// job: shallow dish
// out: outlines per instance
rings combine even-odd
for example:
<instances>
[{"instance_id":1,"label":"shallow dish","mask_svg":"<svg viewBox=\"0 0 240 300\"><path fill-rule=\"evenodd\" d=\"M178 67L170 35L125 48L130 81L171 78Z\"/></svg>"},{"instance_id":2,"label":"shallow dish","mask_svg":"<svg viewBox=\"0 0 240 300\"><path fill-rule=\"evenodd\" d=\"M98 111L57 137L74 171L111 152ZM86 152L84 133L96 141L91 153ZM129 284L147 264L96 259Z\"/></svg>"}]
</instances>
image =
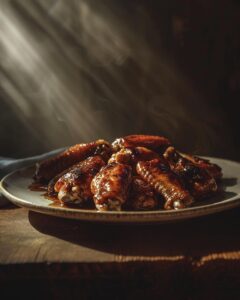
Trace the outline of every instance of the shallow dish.
<instances>
[{"instance_id":1,"label":"shallow dish","mask_svg":"<svg viewBox=\"0 0 240 300\"><path fill-rule=\"evenodd\" d=\"M147 211L143 212L135 211L131 212L127 211L115 212L99 212L95 210L73 208L54 206L52 201L51 201L43 197L43 192L30 191L28 187L32 182L32 177L35 167L33 166L18 170L11 173L4 177L1 182L1 188L3 195L16 205L27 208L31 210L46 214L67 218L91 221L112 222L134 222L138 223L161 222L167 222L188 219L218 212L238 206L240 206L240 163L222 159L214 158L209 158L212 162L217 164L222 167L223 173L222 187L223 191L218 195L208 200L200 202L189 208L178 210L173 210L169 211L163 210Z\"/></svg>"}]
</instances>

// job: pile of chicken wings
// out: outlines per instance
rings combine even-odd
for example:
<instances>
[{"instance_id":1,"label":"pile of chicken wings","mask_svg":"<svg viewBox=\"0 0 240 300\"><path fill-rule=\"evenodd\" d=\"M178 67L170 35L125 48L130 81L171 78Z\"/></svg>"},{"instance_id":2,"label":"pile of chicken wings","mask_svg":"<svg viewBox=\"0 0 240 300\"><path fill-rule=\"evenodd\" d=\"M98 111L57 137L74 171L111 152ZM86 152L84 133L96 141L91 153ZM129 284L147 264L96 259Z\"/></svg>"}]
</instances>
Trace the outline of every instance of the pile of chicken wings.
<instances>
[{"instance_id":1,"label":"pile of chicken wings","mask_svg":"<svg viewBox=\"0 0 240 300\"><path fill-rule=\"evenodd\" d=\"M53 157L37 163L34 178L35 182L47 185L47 194L55 198L63 205L76 205L83 208L93 203L97 210L102 211L136 210L181 209L191 206L194 202L213 196L218 190L218 184L222 176L221 168L217 165L211 163L207 160L180 152L175 149L167 138L161 136L141 135L130 135L115 140L112 144L104 140L98 140L93 142L78 144Z\"/></svg>"}]
</instances>

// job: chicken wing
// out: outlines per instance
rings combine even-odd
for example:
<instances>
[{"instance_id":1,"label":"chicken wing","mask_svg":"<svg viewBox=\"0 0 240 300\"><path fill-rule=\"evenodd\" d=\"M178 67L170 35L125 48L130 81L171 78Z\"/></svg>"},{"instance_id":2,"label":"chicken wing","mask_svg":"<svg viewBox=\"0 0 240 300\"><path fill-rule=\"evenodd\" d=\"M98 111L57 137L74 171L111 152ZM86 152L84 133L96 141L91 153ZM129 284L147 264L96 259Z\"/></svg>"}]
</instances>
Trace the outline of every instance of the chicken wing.
<instances>
[{"instance_id":1,"label":"chicken wing","mask_svg":"<svg viewBox=\"0 0 240 300\"><path fill-rule=\"evenodd\" d=\"M91 190L94 195L93 198L97 209L101 211L114 210L120 210L122 206L126 201L128 196L129 188L131 181L132 177L131 172L132 170L130 166L123 164L114 163L110 163L101 169L99 173L93 178L91 185Z\"/></svg>"},{"instance_id":2,"label":"chicken wing","mask_svg":"<svg viewBox=\"0 0 240 300\"><path fill-rule=\"evenodd\" d=\"M136 169L138 174L140 175L142 179L152 186L154 190L162 196L165 202L164 207L166 209L179 209L187 207L192 204L193 198L190 194L185 188L182 183L179 179L176 174L171 171L169 165L165 159L161 158L162 159L156 159L149 161L144 162L142 161L138 162Z\"/></svg>"},{"instance_id":3,"label":"chicken wing","mask_svg":"<svg viewBox=\"0 0 240 300\"><path fill-rule=\"evenodd\" d=\"M82 204L92 198L92 194L90 186L91 186L91 182L93 178L97 173L105 164L104 160L99 156L94 156L89 158L77 164L62 176L58 179L54 186L54 190L57 194L57 198L63 203L66 204L70 203L77 204Z\"/></svg>"},{"instance_id":4,"label":"chicken wing","mask_svg":"<svg viewBox=\"0 0 240 300\"><path fill-rule=\"evenodd\" d=\"M111 154L112 154L112 150L111 145L107 142L103 140L98 140L93 142L85 144L78 144L69 148L67 150L52 158L47 159L41 162L36 165L36 170L34 178L37 182L47 182L60 173L71 166L85 159L90 156L95 155L101 155L104 160L108 160Z\"/></svg>"},{"instance_id":5,"label":"chicken wing","mask_svg":"<svg viewBox=\"0 0 240 300\"><path fill-rule=\"evenodd\" d=\"M155 151L159 153L162 153L170 144L169 140L166 138L161 136L141 135L131 135L116 139L112 144L114 151L117 151L123 148L141 147L145 147Z\"/></svg>"},{"instance_id":6,"label":"chicken wing","mask_svg":"<svg viewBox=\"0 0 240 300\"><path fill-rule=\"evenodd\" d=\"M131 186L129 198L127 207L134 210L153 210L157 208L158 206L158 200L156 195L152 187L146 182L138 176L134 176L132 181Z\"/></svg>"},{"instance_id":7,"label":"chicken wing","mask_svg":"<svg viewBox=\"0 0 240 300\"><path fill-rule=\"evenodd\" d=\"M113 162L127 164L134 165L139 161L144 161L151 160L157 158L159 158L159 155L155 152L151 150L144 147L135 147L133 148L123 148L121 149L117 152L112 154L111 158L109 159L108 163L112 163Z\"/></svg>"},{"instance_id":8,"label":"chicken wing","mask_svg":"<svg viewBox=\"0 0 240 300\"><path fill-rule=\"evenodd\" d=\"M180 154L197 166L201 167L200 168L204 169L216 180L220 180L222 177L222 169L216 164L211 163L209 160L183 153Z\"/></svg>"},{"instance_id":9,"label":"chicken wing","mask_svg":"<svg viewBox=\"0 0 240 300\"><path fill-rule=\"evenodd\" d=\"M164 157L169 163L172 171L182 178L186 185L186 186L190 191L193 196L197 199L201 199L213 194L217 191L217 184L214 178L204 169L185 158L172 147L170 147L164 152Z\"/></svg>"}]
</instances>

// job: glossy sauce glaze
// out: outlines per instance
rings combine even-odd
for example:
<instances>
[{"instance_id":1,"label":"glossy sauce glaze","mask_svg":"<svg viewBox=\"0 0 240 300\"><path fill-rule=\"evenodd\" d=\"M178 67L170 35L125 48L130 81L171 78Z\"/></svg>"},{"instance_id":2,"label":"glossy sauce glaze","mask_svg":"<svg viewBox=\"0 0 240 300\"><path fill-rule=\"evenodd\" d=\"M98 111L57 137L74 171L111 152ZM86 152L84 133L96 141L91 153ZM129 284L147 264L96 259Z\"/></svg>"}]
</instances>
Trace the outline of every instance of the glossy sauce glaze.
<instances>
[{"instance_id":1,"label":"glossy sauce glaze","mask_svg":"<svg viewBox=\"0 0 240 300\"><path fill-rule=\"evenodd\" d=\"M33 191L37 191L42 192L40 191L47 192L48 186L44 184L34 182L30 184L28 188L29 188L29 190Z\"/></svg>"},{"instance_id":2,"label":"glossy sauce glaze","mask_svg":"<svg viewBox=\"0 0 240 300\"><path fill-rule=\"evenodd\" d=\"M69 203L66 205L57 198L57 195L49 195L47 191L49 186L37 183L32 183L32 184L28 186L29 190L36 192L44 192L44 193L40 195L49 200L53 202L48 205L52 207L73 208L77 209L78 208L85 209L89 209L96 210L96 209L93 202L92 203L90 202L83 204L85 205L80 207L80 206L73 203Z\"/></svg>"},{"instance_id":3,"label":"glossy sauce glaze","mask_svg":"<svg viewBox=\"0 0 240 300\"><path fill-rule=\"evenodd\" d=\"M138 210L183 209L193 205L201 200L209 200L216 195L219 189L219 180L222 176L221 168L209 161L187 154L182 154L174 148L169 140L161 136L141 135L131 135L116 139L112 144L103 140L99 140L85 144L78 144L55 156L38 163L34 177L35 182L29 186L29 190L44 192L43 196L53 202L51 206L93 209L101 211Z\"/></svg>"}]
</instances>

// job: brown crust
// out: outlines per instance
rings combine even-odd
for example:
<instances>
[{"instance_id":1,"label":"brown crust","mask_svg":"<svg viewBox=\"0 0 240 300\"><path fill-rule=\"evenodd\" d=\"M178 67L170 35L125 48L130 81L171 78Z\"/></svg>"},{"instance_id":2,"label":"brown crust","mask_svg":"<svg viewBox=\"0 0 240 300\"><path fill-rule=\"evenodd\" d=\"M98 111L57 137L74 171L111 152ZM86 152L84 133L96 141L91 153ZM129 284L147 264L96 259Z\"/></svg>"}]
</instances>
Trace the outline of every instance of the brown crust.
<instances>
[{"instance_id":1,"label":"brown crust","mask_svg":"<svg viewBox=\"0 0 240 300\"><path fill-rule=\"evenodd\" d=\"M36 171L34 177L35 181L40 182L47 182L66 169L90 156L100 154L103 158L107 160L110 156L112 152L111 145L107 142L103 140L99 140L90 143L84 144L78 144L69 148L67 150L52 158L44 160L36 165Z\"/></svg>"},{"instance_id":2,"label":"brown crust","mask_svg":"<svg viewBox=\"0 0 240 300\"><path fill-rule=\"evenodd\" d=\"M116 139L112 144L114 151L118 151L120 149L124 148L141 147L145 147L151 150L158 151L156 152L161 153L170 145L170 141L166 138L161 136L143 135L131 135Z\"/></svg>"},{"instance_id":3,"label":"brown crust","mask_svg":"<svg viewBox=\"0 0 240 300\"><path fill-rule=\"evenodd\" d=\"M210 162L209 160L201 158L197 156L190 155L185 153L181 153L181 155L190 161L197 166L203 168L201 169L205 169L215 180L220 180L222 177L222 169L217 165Z\"/></svg>"},{"instance_id":4,"label":"brown crust","mask_svg":"<svg viewBox=\"0 0 240 300\"><path fill-rule=\"evenodd\" d=\"M165 202L164 207L166 209L173 209L184 208L193 203L193 199L189 192L185 189L182 183L177 176L177 175L172 172L169 167L167 162L163 159L155 159L155 160L144 162L142 161L137 164L137 173L146 181L152 186L154 190L162 196Z\"/></svg>"},{"instance_id":5,"label":"brown crust","mask_svg":"<svg viewBox=\"0 0 240 300\"><path fill-rule=\"evenodd\" d=\"M169 140L161 136L141 135L131 135L115 140L112 145L102 139L86 144L76 144L53 158L47 159L37 164L36 172L34 178L37 184L49 183L47 195L67 202L73 201L77 205L90 198L98 210L117 210L124 209L139 210L169 209L180 209L190 206L196 200L208 197L217 191L217 182L222 176L221 168L207 160L198 157L180 153L171 146Z\"/></svg>"},{"instance_id":6,"label":"brown crust","mask_svg":"<svg viewBox=\"0 0 240 300\"><path fill-rule=\"evenodd\" d=\"M98 174L93 178L91 186L91 190L94 195L93 199L98 209L103 210L109 210L111 205L116 205L115 209L119 210L126 201L128 197L129 188L131 181L131 172L132 170L130 166L124 164L112 163L102 168Z\"/></svg>"},{"instance_id":7,"label":"brown crust","mask_svg":"<svg viewBox=\"0 0 240 300\"><path fill-rule=\"evenodd\" d=\"M146 161L151 160L157 158L159 158L159 154L147 148L143 147L136 147L132 148L123 148L121 149L117 152L112 154L111 158L109 159L108 163L112 163L113 162L127 164L134 166L139 161Z\"/></svg>"},{"instance_id":8,"label":"brown crust","mask_svg":"<svg viewBox=\"0 0 240 300\"><path fill-rule=\"evenodd\" d=\"M155 192L151 186L139 176L134 176L131 184L129 200L127 207L130 209L137 210L154 210L158 208L159 206L157 196Z\"/></svg>"},{"instance_id":9,"label":"brown crust","mask_svg":"<svg viewBox=\"0 0 240 300\"><path fill-rule=\"evenodd\" d=\"M194 164L189 160L184 157L172 147L170 147L164 152L164 157L168 162L170 166L172 171L178 175L184 182L191 193L195 199L200 199L205 198L217 192L217 184L214 178L208 173L206 169L201 167L201 165Z\"/></svg>"},{"instance_id":10,"label":"brown crust","mask_svg":"<svg viewBox=\"0 0 240 300\"><path fill-rule=\"evenodd\" d=\"M77 200L81 199L81 200L85 201L93 197L90 186L92 179L105 164L104 160L99 156L93 156L95 157L90 157L81 162L77 164L62 176L58 179L54 186L55 193L58 193L63 190L73 198L73 200ZM72 189L75 189L75 194L77 194L77 199L73 197ZM70 201L67 198L66 201ZM77 188L77 193L76 191ZM58 199L61 200L63 199Z\"/></svg>"}]
</instances>

